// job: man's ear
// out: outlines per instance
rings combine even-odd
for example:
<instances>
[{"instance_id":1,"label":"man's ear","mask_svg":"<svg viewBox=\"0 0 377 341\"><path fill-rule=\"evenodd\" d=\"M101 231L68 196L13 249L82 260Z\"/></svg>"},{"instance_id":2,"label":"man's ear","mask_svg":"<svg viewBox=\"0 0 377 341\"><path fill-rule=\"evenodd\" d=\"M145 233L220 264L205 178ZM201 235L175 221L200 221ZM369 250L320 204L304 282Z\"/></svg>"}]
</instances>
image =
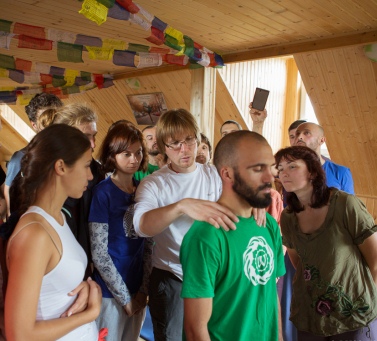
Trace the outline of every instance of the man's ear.
<instances>
[{"instance_id":1,"label":"man's ear","mask_svg":"<svg viewBox=\"0 0 377 341\"><path fill-rule=\"evenodd\" d=\"M234 172L232 168L230 167L222 167L220 170L220 176L223 181L233 183L234 176Z\"/></svg>"},{"instance_id":2,"label":"man's ear","mask_svg":"<svg viewBox=\"0 0 377 341\"><path fill-rule=\"evenodd\" d=\"M324 144L326 141L326 137L324 136L322 136L320 140L320 145Z\"/></svg>"},{"instance_id":3,"label":"man's ear","mask_svg":"<svg viewBox=\"0 0 377 341\"><path fill-rule=\"evenodd\" d=\"M37 122L30 121L30 123L32 127L35 132L38 132L38 127Z\"/></svg>"},{"instance_id":4,"label":"man's ear","mask_svg":"<svg viewBox=\"0 0 377 341\"><path fill-rule=\"evenodd\" d=\"M63 160L61 159L60 159L56 161L54 165L55 172L60 176L65 174L67 169L65 164Z\"/></svg>"}]
</instances>

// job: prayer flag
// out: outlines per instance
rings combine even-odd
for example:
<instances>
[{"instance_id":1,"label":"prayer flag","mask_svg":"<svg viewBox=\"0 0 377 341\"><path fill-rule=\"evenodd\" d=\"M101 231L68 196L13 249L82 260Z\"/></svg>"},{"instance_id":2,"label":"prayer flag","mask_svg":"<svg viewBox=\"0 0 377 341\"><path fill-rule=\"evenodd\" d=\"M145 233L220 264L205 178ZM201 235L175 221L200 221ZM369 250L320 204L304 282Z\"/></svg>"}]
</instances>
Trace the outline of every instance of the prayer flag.
<instances>
[{"instance_id":1,"label":"prayer flag","mask_svg":"<svg viewBox=\"0 0 377 341\"><path fill-rule=\"evenodd\" d=\"M27 60L19 59L21 58L16 58L15 63L15 68L18 70L29 71L30 73L32 66L32 62Z\"/></svg>"},{"instance_id":2,"label":"prayer flag","mask_svg":"<svg viewBox=\"0 0 377 341\"><path fill-rule=\"evenodd\" d=\"M11 33L0 32L0 48L4 48L8 50L9 50L11 41L12 39L15 35Z\"/></svg>"},{"instance_id":3,"label":"prayer flag","mask_svg":"<svg viewBox=\"0 0 377 341\"><path fill-rule=\"evenodd\" d=\"M88 80L82 77L76 77L75 84L79 86L87 84L92 81L90 80Z\"/></svg>"},{"instance_id":4,"label":"prayer flag","mask_svg":"<svg viewBox=\"0 0 377 341\"><path fill-rule=\"evenodd\" d=\"M138 4L139 10L139 14L141 14L145 17L148 22L152 22L152 21L154 17L152 14L151 14Z\"/></svg>"},{"instance_id":5,"label":"prayer flag","mask_svg":"<svg viewBox=\"0 0 377 341\"><path fill-rule=\"evenodd\" d=\"M40 75L41 81L41 83L45 85L46 84L52 84L53 76L49 74L42 74Z\"/></svg>"},{"instance_id":6,"label":"prayer flag","mask_svg":"<svg viewBox=\"0 0 377 341\"><path fill-rule=\"evenodd\" d=\"M180 46L178 40L176 38L165 33L165 45L166 45L178 51L182 50L182 46Z\"/></svg>"},{"instance_id":7,"label":"prayer flag","mask_svg":"<svg viewBox=\"0 0 377 341\"><path fill-rule=\"evenodd\" d=\"M113 62L114 64L120 66L124 66L135 67L135 61L134 63L135 54L137 53L130 51L122 51L116 50L114 51Z\"/></svg>"},{"instance_id":8,"label":"prayer flag","mask_svg":"<svg viewBox=\"0 0 377 341\"><path fill-rule=\"evenodd\" d=\"M127 43L123 41L112 39L104 39L102 45L103 48L110 48L118 50L126 50L127 47Z\"/></svg>"},{"instance_id":9,"label":"prayer flag","mask_svg":"<svg viewBox=\"0 0 377 341\"><path fill-rule=\"evenodd\" d=\"M185 45L184 54L190 57L194 55L194 41L189 37L185 35L184 34L183 40L184 38Z\"/></svg>"},{"instance_id":10,"label":"prayer flag","mask_svg":"<svg viewBox=\"0 0 377 341\"><path fill-rule=\"evenodd\" d=\"M157 53L162 55L170 53L170 49L166 48L154 47L150 47L149 52L152 53Z\"/></svg>"},{"instance_id":11,"label":"prayer flag","mask_svg":"<svg viewBox=\"0 0 377 341\"><path fill-rule=\"evenodd\" d=\"M1 68L0 69L0 78L9 78L9 70L8 70Z\"/></svg>"},{"instance_id":12,"label":"prayer flag","mask_svg":"<svg viewBox=\"0 0 377 341\"><path fill-rule=\"evenodd\" d=\"M74 85L75 86L69 86L65 88L62 89L63 93L63 94L67 95L80 93L80 88L78 86Z\"/></svg>"},{"instance_id":13,"label":"prayer flag","mask_svg":"<svg viewBox=\"0 0 377 341\"><path fill-rule=\"evenodd\" d=\"M24 73L23 71L15 70L9 70L9 78L16 82L21 84L24 83Z\"/></svg>"},{"instance_id":14,"label":"prayer flag","mask_svg":"<svg viewBox=\"0 0 377 341\"><path fill-rule=\"evenodd\" d=\"M18 46L20 48L24 48L40 50L52 50L52 41L44 39L41 39L24 35L19 35L18 38L19 39Z\"/></svg>"},{"instance_id":15,"label":"prayer flag","mask_svg":"<svg viewBox=\"0 0 377 341\"><path fill-rule=\"evenodd\" d=\"M35 72L30 72L24 71L24 83L29 84L39 84L41 82L40 75L39 73Z\"/></svg>"},{"instance_id":16,"label":"prayer flag","mask_svg":"<svg viewBox=\"0 0 377 341\"><path fill-rule=\"evenodd\" d=\"M18 100L18 104L21 105L28 105L33 97L34 97L34 94L25 94L22 92L21 94L17 96Z\"/></svg>"},{"instance_id":17,"label":"prayer flag","mask_svg":"<svg viewBox=\"0 0 377 341\"><path fill-rule=\"evenodd\" d=\"M152 53L139 53L138 60L135 64L136 64L136 67L141 68L145 67L160 66L162 63L162 58L160 54Z\"/></svg>"},{"instance_id":18,"label":"prayer flag","mask_svg":"<svg viewBox=\"0 0 377 341\"><path fill-rule=\"evenodd\" d=\"M73 86L75 83L76 78L80 73L80 72L76 70L72 70L66 69L64 78L66 81L66 82L65 86L70 87L68 86Z\"/></svg>"},{"instance_id":19,"label":"prayer flag","mask_svg":"<svg viewBox=\"0 0 377 341\"><path fill-rule=\"evenodd\" d=\"M81 45L71 44L60 42L58 42L57 48L57 52L58 60L61 62L68 62L83 63L82 56L82 50L83 46Z\"/></svg>"},{"instance_id":20,"label":"prayer flag","mask_svg":"<svg viewBox=\"0 0 377 341\"><path fill-rule=\"evenodd\" d=\"M205 67L209 66L210 62L210 58L207 52L203 51L202 50L201 61L200 59L197 63Z\"/></svg>"},{"instance_id":21,"label":"prayer flag","mask_svg":"<svg viewBox=\"0 0 377 341\"><path fill-rule=\"evenodd\" d=\"M1 19L0 20L0 31L7 32L7 33L11 33L11 28L12 22L10 21L5 20Z\"/></svg>"},{"instance_id":22,"label":"prayer flag","mask_svg":"<svg viewBox=\"0 0 377 341\"><path fill-rule=\"evenodd\" d=\"M76 38L76 34L74 33L63 31L58 30L54 29L47 29L47 39L48 39L55 42L62 41L66 43L70 43L72 44L75 42Z\"/></svg>"},{"instance_id":23,"label":"prayer flag","mask_svg":"<svg viewBox=\"0 0 377 341\"><path fill-rule=\"evenodd\" d=\"M103 75L99 74L93 74L94 78L94 81L99 89L102 89L104 81L104 79Z\"/></svg>"},{"instance_id":24,"label":"prayer flag","mask_svg":"<svg viewBox=\"0 0 377 341\"><path fill-rule=\"evenodd\" d=\"M88 49L89 54L89 58L95 60L112 60L112 59L114 52L114 48L108 48L98 47L86 46L87 51Z\"/></svg>"},{"instance_id":25,"label":"prayer flag","mask_svg":"<svg viewBox=\"0 0 377 341\"><path fill-rule=\"evenodd\" d=\"M124 8L131 13L133 13L134 14L139 12L139 7L130 0L116 0L118 4Z\"/></svg>"},{"instance_id":26,"label":"prayer flag","mask_svg":"<svg viewBox=\"0 0 377 341\"><path fill-rule=\"evenodd\" d=\"M49 65L42 63L36 62L35 65L35 71L40 73L43 74L50 74L50 65Z\"/></svg>"},{"instance_id":27,"label":"prayer flag","mask_svg":"<svg viewBox=\"0 0 377 341\"><path fill-rule=\"evenodd\" d=\"M88 36L80 34L77 34L74 44L86 46L101 47L102 47L102 41L100 38L96 37Z\"/></svg>"},{"instance_id":28,"label":"prayer flag","mask_svg":"<svg viewBox=\"0 0 377 341\"><path fill-rule=\"evenodd\" d=\"M13 56L11 56L0 54L0 68L5 69L15 69L15 61Z\"/></svg>"},{"instance_id":29,"label":"prayer flag","mask_svg":"<svg viewBox=\"0 0 377 341\"><path fill-rule=\"evenodd\" d=\"M115 2L115 0L97 0L97 2L101 3L103 5L107 8L108 8L108 9L113 7Z\"/></svg>"},{"instance_id":30,"label":"prayer flag","mask_svg":"<svg viewBox=\"0 0 377 341\"><path fill-rule=\"evenodd\" d=\"M14 34L23 35L35 38L42 39L46 39L45 30L43 27L34 26L20 23L16 22L14 26L13 31Z\"/></svg>"},{"instance_id":31,"label":"prayer flag","mask_svg":"<svg viewBox=\"0 0 377 341\"><path fill-rule=\"evenodd\" d=\"M51 65L49 74L59 76L64 76L65 72L65 69L63 68L52 66Z\"/></svg>"},{"instance_id":32,"label":"prayer flag","mask_svg":"<svg viewBox=\"0 0 377 341\"><path fill-rule=\"evenodd\" d=\"M79 12L79 13L84 15L88 19L93 21L100 25L106 21L108 12L108 8L95 0L84 0L83 5L82 3L82 8Z\"/></svg>"},{"instance_id":33,"label":"prayer flag","mask_svg":"<svg viewBox=\"0 0 377 341\"><path fill-rule=\"evenodd\" d=\"M53 87L61 87L65 85L66 85L67 82L66 81L63 76L53 76L52 83Z\"/></svg>"},{"instance_id":34,"label":"prayer flag","mask_svg":"<svg viewBox=\"0 0 377 341\"><path fill-rule=\"evenodd\" d=\"M92 77L91 73L87 72L81 71L81 77L84 81L91 82L91 79Z\"/></svg>"},{"instance_id":35,"label":"prayer flag","mask_svg":"<svg viewBox=\"0 0 377 341\"><path fill-rule=\"evenodd\" d=\"M0 103L12 104L16 104L17 100L17 96L16 91L0 91Z\"/></svg>"},{"instance_id":36,"label":"prayer flag","mask_svg":"<svg viewBox=\"0 0 377 341\"><path fill-rule=\"evenodd\" d=\"M104 79L103 88L107 88L113 86L114 84L112 79L105 79L107 78Z\"/></svg>"},{"instance_id":37,"label":"prayer flag","mask_svg":"<svg viewBox=\"0 0 377 341\"><path fill-rule=\"evenodd\" d=\"M128 46L127 50L129 51L140 52L148 52L149 50L149 46L138 44L134 44L130 43Z\"/></svg>"},{"instance_id":38,"label":"prayer flag","mask_svg":"<svg viewBox=\"0 0 377 341\"><path fill-rule=\"evenodd\" d=\"M129 21L134 23L140 26L145 30L147 31L148 30L151 28L151 23L150 23L139 16L131 13L130 16Z\"/></svg>"},{"instance_id":39,"label":"prayer flag","mask_svg":"<svg viewBox=\"0 0 377 341\"><path fill-rule=\"evenodd\" d=\"M164 22L158 18L157 17L153 17L155 18L152 21L152 26L163 32L164 32L168 25Z\"/></svg>"},{"instance_id":40,"label":"prayer flag","mask_svg":"<svg viewBox=\"0 0 377 341\"><path fill-rule=\"evenodd\" d=\"M164 44L165 40L165 36L163 32L156 28L152 26L151 29L151 35L148 39L147 37L146 40L152 43L157 45L161 45Z\"/></svg>"},{"instance_id":41,"label":"prayer flag","mask_svg":"<svg viewBox=\"0 0 377 341\"><path fill-rule=\"evenodd\" d=\"M116 2L115 2L114 6L108 10L108 17L110 17L119 20L129 20L130 14L126 9L121 6Z\"/></svg>"},{"instance_id":42,"label":"prayer flag","mask_svg":"<svg viewBox=\"0 0 377 341\"><path fill-rule=\"evenodd\" d=\"M217 65L219 66L223 66L225 65L223 60L221 56L215 53L214 52L214 57Z\"/></svg>"},{"instance_id":43,"label":"prayer flag","mask_svg":"<svg viewBox=\"0 0 377 341\"><path fill-rule=\"evenodd\" d=\"M176 56L171 54L167 54L164 59L165 59L166 62L170 64L182 65L186 65L188 62L189 58L185 55L180 56Z\"/></svg>"}]
</instances>

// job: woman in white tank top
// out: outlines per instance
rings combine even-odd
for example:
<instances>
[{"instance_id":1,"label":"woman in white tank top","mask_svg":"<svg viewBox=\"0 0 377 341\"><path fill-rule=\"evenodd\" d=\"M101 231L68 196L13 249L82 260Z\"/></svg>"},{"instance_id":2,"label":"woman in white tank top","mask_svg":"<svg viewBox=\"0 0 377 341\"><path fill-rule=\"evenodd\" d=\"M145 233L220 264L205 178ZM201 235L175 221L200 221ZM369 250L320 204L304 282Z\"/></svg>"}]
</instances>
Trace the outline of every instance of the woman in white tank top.
<instances>
[{"instance_id":1,"label":"woman in white tank top","mask_svg":"<svg viewBox=\"0 0 377 341\"><path fill-rule=\"evenodd\" d=\"M20 192L20 209L18 213L22 215L8 243L7 256L7 264L9 271L9 276L5 304L5 328L7 341L30 340L98 341L98 331L94 321L99 314L101 305L101 291L98 285L90 279L86 282L82 282L87 263L85 253L74 237L62 214L61 209L67 197L80 198L92 177L90 166L92 159L90 143L87 137L77 129L66 125L56 124L43 130L35 136L28 146L21 163L22 178L18 185ZM75 302L77 291L83 287L90 290L85 304L81 305L68 317L63 317Z\"/></svg>"}]
</instances>

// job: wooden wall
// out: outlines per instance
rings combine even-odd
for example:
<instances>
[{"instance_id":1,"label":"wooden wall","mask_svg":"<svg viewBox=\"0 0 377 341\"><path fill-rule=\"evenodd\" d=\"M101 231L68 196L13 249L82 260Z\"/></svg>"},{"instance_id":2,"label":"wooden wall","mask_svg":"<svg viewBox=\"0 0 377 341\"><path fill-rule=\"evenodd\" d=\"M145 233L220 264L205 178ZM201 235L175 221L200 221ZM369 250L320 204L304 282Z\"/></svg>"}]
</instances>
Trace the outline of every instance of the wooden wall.
<instances>
[{"instance_id":1,"label":"wooden wall","mask_svg":"<svg viewBox=\"0 0 377 341\"><path fill-rule=\"evenodd\" d=\"M376 175L377 165L377 65L365 57L361 46L355 47L343 48L319 52L305 53L294 56L303 81L317 116L318 121L324 128L330 155L334 162L350 167L354 178L356 194L364 200L368 208L375 218L377 217L377 179Z\"/></svg>"}]
</instances>

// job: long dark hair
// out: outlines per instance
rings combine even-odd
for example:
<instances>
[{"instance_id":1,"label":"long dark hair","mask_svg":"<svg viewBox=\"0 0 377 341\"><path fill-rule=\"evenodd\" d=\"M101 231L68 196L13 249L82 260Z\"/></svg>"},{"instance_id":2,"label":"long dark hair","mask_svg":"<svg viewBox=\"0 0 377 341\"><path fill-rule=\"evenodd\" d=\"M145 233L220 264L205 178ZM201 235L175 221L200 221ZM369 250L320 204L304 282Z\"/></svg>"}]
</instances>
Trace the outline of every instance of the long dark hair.
<instances>
[{"instance_id":1,"label":"long dark hair","mask_svg":"<svg viewBox=\"0 0 377 341\"><path fill-rule=\"evenodd\" d=\"M280 150L275 154L276 168L282 160L288 161L303 160L311 176L311 180L313 188L310 207L315 208L321 208L327 204L330 196L330 189L326 184L326 177L319 158L316 152L305 146L292 146ZM287 207L288 211L297 213L305 209L298 199L295 193L291 192L288 193L286 198L288 206Z\"/></svg>"},{"instance_id":2,"label":"long dark hair","mask_svg":"<svg viewBox=\"0 0 377 341\"><path fill-rule=\"evenodd\" d=\"M21 161L21 176L18 182L18 188L20 204L19 209L19 214L24 213L29 206L35 201L37 190L44 185L49 180L52 175L56 160L62 159L67 166L72 166L85 152L91 148L90 142L86 135L76 128L63 124L56 124L48 127L41 131L34 137L26 148L26 152Z\"/></svg>"},{"instance_id":3,"label":"long dark hair","mask_svg":"<svg viewBox=\"0 0 377 341\"><path fill-rule=\"evenodd\" d=\"M146 171L148 164L148 155L142 132L132 123L124 120L115 122L110 128L100 148L99 157L104 172L111 172L115 170L116 166L116 155L125 151L132 143L141 142L143 158L140 163L138 170Z\"/></svg>"}]
</instances>

